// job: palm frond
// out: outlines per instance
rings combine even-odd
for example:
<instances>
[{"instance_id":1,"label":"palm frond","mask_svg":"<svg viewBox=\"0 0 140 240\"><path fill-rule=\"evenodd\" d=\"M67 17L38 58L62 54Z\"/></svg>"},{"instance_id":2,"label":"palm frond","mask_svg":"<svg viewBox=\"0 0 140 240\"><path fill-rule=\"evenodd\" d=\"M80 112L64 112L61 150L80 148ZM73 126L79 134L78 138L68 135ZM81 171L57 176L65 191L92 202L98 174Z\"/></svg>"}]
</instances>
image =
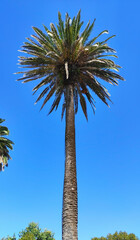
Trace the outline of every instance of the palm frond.
<instances>
[{"instance_id":1,"label":"palm frond","mask_svg":"<svg viewBox=\"0 0 140 240\"><path fill-rule=\"evenodd\" d=\"M79 93L80 99L80 103L84 114L87 120L88 120L87 112L87 108L85 99L83 95L80 90L79 86L77 84L78 95Z\"/></svg>"},{"instance_id":2,"label":"palm frond","mask_svg":"<svg viewBox=\"0 0 140 240\"><path fill-rule=\"evenodd\" d=\"M49 93L47 95L41 107L41 110L44 106L54 93L56 89L55 84L51 89Z\"/></svg>"},{"instance_id":3,"label":"palm frond","mask_svg":"<svg viewBox=\"0 0 140 240\"><path fill-rule=\"evenodd\" d=\"M58 93L56 93L55 99L48 114L50 114L54 109L54 107L56 111L57 110L59 103L61 99L63 93L63 89L60 89Z\"/></svg>"},{"instance_id":4,"label":"palm frond","mask_svg":"<svg viewBox=\"0 0 140 240\"><path fill-rule=\"evenodd\" d=\"M75 115L78 111L78 92L76 88L74 90L74 97L75 111Z\"/></svg>"},{"instance_id":5,"label":"palm frond","mask_svg":"<svg viewBox=\"0 0 140 240\"><path fill-rule=\"evenodd\" d=\"M92 45L101 35L106 33L107 34L108 34L108 30L103 30L103 31L91 40L90 40L88 44L87 42L87 46L90 45Z\"/></svg>"},{"instance_id":6,"label":"palm frond","mask_svg":"<svg viewBox=\"0 0 140 240\"><path fill-rule=\"evenodd\" d=\"M8 160L12 158L10 157L9 153L9 149L12 150L13 150L13 145L14 143L10 140L7 138L6 138L2 136L9 135L9 131L7 127L3 126L0 125L0 171L3 171L5 166L8 166ZM0 119L0 124L6 120Z\"/></svg>"},{"instance_id":7,"label":"palm frond","mask_svg":"<svg viewBox=\"0 0 140 240\"><path fill-rule=\"evenodd\" d=\"M87 25L87 26L81 35L82 38L83 36L83 41L82 41L84 46L84 44L85 44L88 39L88 37L89 37L91 32L92 32L96 19L95 18L93 22L90 26L90 21Z\"/></svg>"}]
</instances>

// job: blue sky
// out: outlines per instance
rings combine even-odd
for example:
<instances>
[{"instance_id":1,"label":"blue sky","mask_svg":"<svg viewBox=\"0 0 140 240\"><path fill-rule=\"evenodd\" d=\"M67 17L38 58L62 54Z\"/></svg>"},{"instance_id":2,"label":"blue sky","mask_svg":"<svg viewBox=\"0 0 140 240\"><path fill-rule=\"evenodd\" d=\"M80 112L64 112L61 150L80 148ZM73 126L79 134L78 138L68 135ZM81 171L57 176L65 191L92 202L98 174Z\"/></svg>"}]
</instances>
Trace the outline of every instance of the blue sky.
<instances>
[{"instance_id":1,"label":"blue sky","mask_svg":"<svg viewBox=\"0 0 140 240\"><path fill-rule=\"evenodd\" d=\"M95 95L96 103L96 113L94 117L88 104L89 121L87 123L80 109L76 117L76 145L77 161L79 220L78 230L80 240L90 239L95 236L100 237L116 231L134 232L140 238L139 218L140 214L140 133L139 89L140 85L138 72L140 67L138 50L140 33L139 32L139 16L140 2L136 0L132 1L92 0L87 1L79 0L62 0L58 1L36 0L11 0L0 1L1 40L1 50L0 65L1 69L0 112L0 117L6 119L5 125L10 129L10 139L15 142L14 149L11 153L12 159L4 172L0 174L0 203L1 207L0 216L0 238L17 233L26 227L29 222L34 221L39 223L42 228L46 228L55 233L56 240L61 240L61 226L62 196L64 172L64 141L65 121L61 121L61 108L47 117L50 103L39 113L41 102L36 105L34 103L37 96L32 96L32 89L35 83L23 84L16 82L16 76L12 74L18 71L17 61L19 54L18 50L27 37L33 33L31 26L36 26L43 29L42 24L49 26L50 22L57 23L57 14L59 10L64 18L66 11L73 17L81 7L82 17L86 25L87 21L96 18L96 23L92 35L96 35L104 29L109 29L110 35L117 34L116 38L110 40L110 45L116 49L119 57L117 61L123 67L119 73L128 81L120 83L118 87L108 86L114 104L108 109Z\"/></svg>"}]
</instances>

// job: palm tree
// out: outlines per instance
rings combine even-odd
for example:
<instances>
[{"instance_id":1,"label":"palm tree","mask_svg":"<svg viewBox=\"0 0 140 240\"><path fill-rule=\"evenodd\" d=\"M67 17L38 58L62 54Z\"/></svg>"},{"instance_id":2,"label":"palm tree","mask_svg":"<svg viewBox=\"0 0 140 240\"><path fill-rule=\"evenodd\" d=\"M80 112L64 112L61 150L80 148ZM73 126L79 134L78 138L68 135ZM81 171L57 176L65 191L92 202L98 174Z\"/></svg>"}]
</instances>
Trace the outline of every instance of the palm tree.
<instances>
[{"instance_id":1,"label":"palm tree","mask_svg":"<svg viewBox=\"0 0 140 240\"><path fill-rule=\"evenodd\" d=\"M65 140L65 171L63 197L62 230L62 240L78 240L77 231L78 218L77 201L77 188L76 165L75 140L75 115L78 110L78 103L79 101L86 119L88 119L85 96L95 112L95 101L91 94L93 92L108 106L107 100L110 100L110 96L107 90L99 81L99 78L113 85L117 85L119 80L124 80L121 76L114 72L119 70L120 66L114 63L109 57L117 57L114 50L107 45L107 41L115 36L113 35L103 41L97 41L99 36L109 32L106 30L101 32L100 34L89 41L88 39L94 26L95 20L90 25L90 20L84 30L81 32L82 23L80 10L75 18L71 19L67 13L64 21L62 20L60 12L58 15L58 23L56 28L52 22L50 25L50 30L44 25L45 33L43 33L39 28L32 27L36 34L27 39L27 40L22 47L22 52L30 55L25 57L23 56L19 57L19 65L24 68L31 68L20 73L24 75L18 79L23 81L24 83L40 79L39 83L33 88L34 93L35 93L42 88L44 88L37 98L36 103L44 97L44 100L41 109L43 108L50 98L54 95L55 97L49 112L49 114L55 109L56 111L61 99L63 99L62 110L62 119L65 112L66 119Z\"/></svg>"},{"instance_id":2,"label":"palm tree","mask_svg":"<svg viewBox=\"0 0 140 240\"><path fill-rule=\"evenodd\" d=\"M5 166L7 167L8 165L8 160L12 158L10 157L9 153L9 149L11 149L12 151L13 147L13 142L10 140L2 136L9 135L9 131L7 127L3 126L0 126L0 171L3 171ZM0 118L0 124L5 121L6 120L4 120Z\"/></svg>"}]
</instances>

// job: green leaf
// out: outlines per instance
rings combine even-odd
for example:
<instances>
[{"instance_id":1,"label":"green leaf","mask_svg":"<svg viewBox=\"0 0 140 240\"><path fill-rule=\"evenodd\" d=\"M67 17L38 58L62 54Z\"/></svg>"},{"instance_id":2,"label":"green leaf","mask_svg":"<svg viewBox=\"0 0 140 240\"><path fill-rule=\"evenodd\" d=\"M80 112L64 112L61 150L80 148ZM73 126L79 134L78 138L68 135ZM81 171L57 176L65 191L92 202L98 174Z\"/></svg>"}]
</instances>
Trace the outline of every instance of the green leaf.
<instances>
[{"instance_id":1,"label":"green leaf","mask_svg":"<svg viewBox=\"0 0 140 240\"><path fill-rule=\"evenodd\" d=\"M87 111L86 103L85 99L80 90L79 86L77 84L77 87L78 93L80 97L80 103L84 114L87 120L88 120Z\"/></svg>"},{"instance_id":2,"label":"green leaf","mask_svg":"<svg viewBox=\"0 0 140 240\"><path fill-rule=\"evenodd\" d=\"M40 111L44 106L54 93L56 89L56 86L54 85L46 97L42 105Z\"/></svg>"},{"instance_id":3,"label":"green leaf","mask_svg":"<svg viewBox=\"0 0 140 240\"><path fill-rule=\"evenodd\" d=\"M88 45L92 45L98 38L99 37L103 34L106 34L104 33L108 34L108 30L106 30L102 31L99 35L98 33L98 36L93 38L87 45L88 47Z\"/></svg>"}]
</instances>

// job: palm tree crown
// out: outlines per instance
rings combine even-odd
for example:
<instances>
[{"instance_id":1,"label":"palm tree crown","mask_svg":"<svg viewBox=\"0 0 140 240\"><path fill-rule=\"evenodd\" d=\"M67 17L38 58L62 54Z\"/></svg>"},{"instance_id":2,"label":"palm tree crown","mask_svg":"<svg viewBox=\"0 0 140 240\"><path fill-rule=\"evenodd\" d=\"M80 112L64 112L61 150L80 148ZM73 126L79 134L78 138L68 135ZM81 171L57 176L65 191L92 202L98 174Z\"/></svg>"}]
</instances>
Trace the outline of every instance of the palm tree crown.
<instances>
[{"instance_id":1,"label":"palm tree crown","mask_svg":"<svg viewBox=\"0 0 140 240\"><path fill-rule=\"evenodd\" d=\"M37 102L44 97L44 100L41 109L42 109L49 99L54 95L56 95L49 112L50 114L54 109L56 110L63 95L64 97L64 101L62 107L62 118L66 108L66 106L69 101L70 95L70 91L67 91L67 86L72 84L73 88L75 114L78 110L78 102L80 99L80 103L85 116L87 119L87 110L85 96L91 105L94 112L95 110L95 101L91 94L91 90L108 106L107 100L110 100L110 96L107 90L98 80L101 79L113 85L117 85L119 80L124 80L120 75L114 72L119 70L120 67L113 61L108 58L113 57L117 57L115 54L115 50L109 47L107 43L108 40L115 36L114 35L101 42L97 41L98 37L105 33L109 32L106 30L101 32L100 34L89 41L88 39L94 26L95 19L92 24L88 23L84 30L81 33L81 29L83 22L80 18L80 10L75 18L71 19L67 13L64 21L62 20L60 12L58 15L58 23L56 28L51 22L50 26L51 30L44 26L45 30L44 34L40 29L33 27L36 35L31 35L32 38L27 38L28 42L25 42L22 51L30 55L26 57L20 57L19 64L24 68L32 68L31 70L27 70L23 72L17 72L24 74L22 78L17 79L19 80L23 80L24 83L39 79L41 80L33 89L35 94L40 88L45 87L39 95L36 101Z\"/></svg>"},{"instance_id":2,"label":"palm tree crown","mask_svg":"<svg viewBox=\"0 0 140 240\"><path fill-rule=\"evenodd\" d=\"M12 151L13 147L13 142L10 140L2 136L9 135L9 131L7 127L3 126L0 126L0 171L4 170L4 167L7 166L8 166L8 160L12 158L10 157L9 153L9 149L11 149ZM0 124L5 121L6 120L4 120L0 118Z\"/></svg>"}]
</instances>

